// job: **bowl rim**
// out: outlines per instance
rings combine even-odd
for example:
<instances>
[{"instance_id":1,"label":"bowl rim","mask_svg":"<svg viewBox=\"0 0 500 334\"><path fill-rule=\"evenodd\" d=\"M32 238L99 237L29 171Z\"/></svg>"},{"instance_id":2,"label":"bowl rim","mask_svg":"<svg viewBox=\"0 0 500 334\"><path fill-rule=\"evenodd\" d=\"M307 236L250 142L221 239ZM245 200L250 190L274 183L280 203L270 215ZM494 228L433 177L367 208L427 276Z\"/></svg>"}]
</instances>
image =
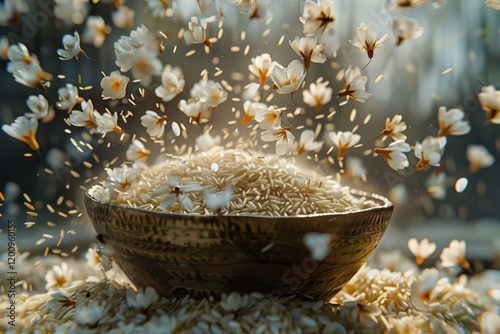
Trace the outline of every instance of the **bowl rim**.
<instances>
[{"instance_id":1,"label":"bowl rim","mask_svg":"<svg viewBox=\"0 0 500 334\"><path fill-rule=\"evenodd\" d=\"M354 214L368 213L382 211L392 211L394 207L393 203L383 196L378 194L366 192L361 190L351 189L350 193L359 197L366 197L370 199L374 199L382 202L382 205L352 211L325 213L317 213L305 215L281 216L254 215L248 214L203 215L190 213L180 213L162 212L149 210L133 207L112 203L105 202L97 199L90 194L92 187L85 191L84 197L98 205L143 214L151 215L159 217L174 219L199 218L228 217L226 218L256 218L265 220L270 219L277 220L275 219L305 218L328 217L342 217Z\"/></svg>"}]
</instances>

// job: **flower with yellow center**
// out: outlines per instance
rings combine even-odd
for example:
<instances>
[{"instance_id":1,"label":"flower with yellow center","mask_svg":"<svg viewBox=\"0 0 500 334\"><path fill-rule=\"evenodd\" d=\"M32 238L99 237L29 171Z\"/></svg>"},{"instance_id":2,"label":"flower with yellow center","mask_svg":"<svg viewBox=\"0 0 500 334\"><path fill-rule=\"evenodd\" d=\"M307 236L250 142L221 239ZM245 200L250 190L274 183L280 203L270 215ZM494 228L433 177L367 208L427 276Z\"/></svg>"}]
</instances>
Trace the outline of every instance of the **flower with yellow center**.
<instances>
[{"instance_id":1,"label":"flower with yellow center","mask_svg":"<svg viewBox=\"0 0 500 334\"><path fill-rule=\"evenodd\" d=\"M25 143L29 145L31 149L36 150L40 149L39 143L37 142L36 135L37 130L38 126L38 122L36 118L29 118L22 116L16 118L14 122L9 125L5 124L1 127L8 135Z\"/></svg>"},{"instance_id":2,"label":"flower with yellow center","mask_svg":"<svg viewBox=\"0 0 500 334\"><path fill-rule=\"evenodd\" d=\"M126 88L128 83L130 79L128 77L121 74L120 71L117 70L112 72L109 76L105 76L101 81L101 87L103 90L102 94L104 97L108 97L112 99L119 99L123 98L126 94Z\"/></svg>"}]
</instances>

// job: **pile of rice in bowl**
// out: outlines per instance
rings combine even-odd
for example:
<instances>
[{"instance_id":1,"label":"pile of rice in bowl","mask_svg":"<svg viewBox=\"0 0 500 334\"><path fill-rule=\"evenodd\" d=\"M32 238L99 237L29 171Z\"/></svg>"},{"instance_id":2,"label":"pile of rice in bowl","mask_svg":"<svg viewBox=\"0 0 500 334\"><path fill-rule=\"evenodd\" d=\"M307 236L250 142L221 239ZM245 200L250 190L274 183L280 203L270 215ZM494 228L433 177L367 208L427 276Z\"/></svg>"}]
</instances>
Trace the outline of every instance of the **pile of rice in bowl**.
<instances>
[{"instance_id":1,"label":"pile of rice in bowl","mask_svg":"<svg viewBox=\"0 0 500 334\"><path fill-rule=\"evenodd\" d=\"M207 152L197 152L181 157L171 157L161 163L149 167L143 164L125 165L112 169L106 169L109 178L101 184L94 186L90 191L90 195L102 201L120 205L154 211L206 215L220 214L235 215L293 216L354 211L377 206L374 201L362 196L354 195L350 187L342 186L331 176L321 176L309 169L301 169L289 159L277 156L265 157L255 151L215 148Z\"/></svg>"}]
</instances>

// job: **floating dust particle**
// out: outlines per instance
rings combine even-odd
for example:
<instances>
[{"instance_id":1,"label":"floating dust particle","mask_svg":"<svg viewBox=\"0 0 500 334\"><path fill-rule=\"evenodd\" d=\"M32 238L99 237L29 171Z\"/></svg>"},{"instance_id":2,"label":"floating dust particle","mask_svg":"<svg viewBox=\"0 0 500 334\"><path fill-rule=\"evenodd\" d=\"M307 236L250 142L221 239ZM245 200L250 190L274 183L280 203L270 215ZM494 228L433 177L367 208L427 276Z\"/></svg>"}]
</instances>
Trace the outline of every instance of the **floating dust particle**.
<instances>
[{"instance_id":1,"label":"floating dust particle","mask_svg":"<svg viewBox=\"0 0 500 334\"><path fill-rule=\"evenodd\" d=\"M368 149L363 152L363 156L366 156L371 155L373 150L372 149Z\"/></svg>"},{"instance_id":2,"label":"floating dust particle","mask_svg":"<svg viewBox=\"0 0 500 334\"><path fill-rule=\"evenodd\" d=\"M188 51L185 55L185 57L189 57L193 56L196 52L196 50L192 50Z\"/></svg>"},{"instance_id":3,"label":"floating dust particle","mask_svg":"<svg viewBox=\"0 0 500 334\"><path fill-rule=\"evenodd\" d=\"M63 80L67 77L64 75L60 74L56 76L58 77L58 78L62 80Z\"/></svg>"},{"instance_id":4,"label":"floating dust particle","mask_svg":"<svg viewBox=\"0 0 500 334\"><path fill-rule=\"evenodd\" d=\"M43 234L41 235L45 238L52 239L53 237L53 235L49 234Z\"/></svg>"},{"instance_id":5,"label":"floating dust particle","mask_svg":"<svg viewBox=\"0 0 500 334\"><path fill-rule=\"evenodd\" d=\"M243 53L245 57L246 56L247 56L250 50L250 45L246 45L246 46Z\"/></svg>"},{"instance_id":6,"label":"floating dust particle","mask_svg":"<svg viewBox=\"0 0 500 334\"><path fill-rule=\"evenodd\" d=\"M73 254L77 252L79 248L79 246L77 245L75 246L71 249L71 253Z\"/></svg>"},{"instance_id":7,"label":"floating dust particle","mask_svg":"<svg viewBox=\"0 0 500 334\"><path fill-rule=\"evenodd\" d=\"M86 168L90 168L89 169L93 167L93 166L90 162L86 161L84 161L83 164Z\"/></svg>"},{"instance_id":8,"label":"floating dust particle","mask_svg":"<svg viewBox=\"0 0 500 334\"><path fill-rule=\"evenodd\" d=\"M58 211L57 214L62 217L65 218L69 217L68 216L67 214L61 211Z\"/></svg>"},{"instance_id":9,"label":"floating dust particle","mask_svg":"<svg viewBox=\"0 0 500 334\"><path fill-rule=\"evenodd\" d=\"M359 127L359 125L355 125L352 129L351 132L353 132L353 133L357 131Z\"/></svg>"},{"instance_id":10,"label":"floating dust particle","mask_svg":"<svg viewBox=\"0 0 500 334\"><path fill-rule=\"evenodd\" d=\"M180 28L182 29L179 29L177 38L179 39L183 39L183 35L184 35L185 28Z\"/></svg>"},{"instance_id":11,"label":"floating dust particle","mask_svg":"<svg viewBox=\"0 0 500 334\"><path fill-rule=\"evenodd\" d=\"M28 202L24 202L24 205L30 210L34 211L36 210L34 206Z\"/></svg>"},{"instance_id":12,"label":"floating dust particle","mask_svg":"<svg viewBox=\"0 0 500 334\"><path fill-rule=\"evenodd\" d=\"M274 243L270 243L261 249L261 253L264 253L269 250L274 246Z\"/></svg>"},{"instance_id":13,"label":"floating dust particle","mask_svg":"<svg viewBox=\"0 0 500 334\"><path fill-rule=\"evenodd\" d=\"M44 238L40 238L42 239L37 240L35 244L37 246L38 246L46 242L46 239Z\"/></svg>"},{"instance_id":14,"label":"floating dust particle","mask_svg":"<svg viewBox=\"0 0 500 334\"><path fill-rule=\"evenodd\" d=\"M177 52L177 48L178 48L177 44L176 44L173 49L172 54L175 54Z\"/></svg>"},{"instance_id":15,"label":"floating dust particle","mask_svg":"<svg viewBox=\"0 0 500 334\"><path fill-rule=\"evenodd\" d=\"M76 231L74 230L70 230L66 232L67 234L76 235Z\"/></svg>"},{"instance_id":16,"label":"floating dust particle","mask_svg":"<svg viewBox=\"0 0 500 334\"><path fill-rule=\"evenodd\" d=\"M27 221L25 222L24 223L24 224L26 227L28 229L35 225L36 223L37 222Z\"/></svg>"},{"instance_id":17,"label":"floating dust particle","mask_svg":"<svg viewBox=\"0 0 500 334\"><path fill-rule=\"evenodd\" d=\"M243 41L246 39L246 32L247 31L243 30L240 35L240 40Z\"/></svg>"},{"instance_id":18,"label":"floating dust particle","mask_svg":"<svg viewBox=\"0 0 500 334\"><path fill-rule=\"evenodd\" d=\"M264 37L264 38L268 36L270 34L271 30L272 29L268 28L262 33L262 37Z\"/></svg>"},{"instance_id":19,"label":"floating dust particle","mask_svg":"<svg viewBox=\"0 0 500 334\"><path fill-rule=\"evenodd\" d=\"M354 121L356 117L357 111L355 108L353 108L350 115L350 121L351 123L354 122Z\"/></svg>"},{"instance_id":20,"label":"floating dust particle","mask_svg":"<svg viewBox=\"0 0 500 334\"><path fill-rule=\"evenodd\" d=\"M444 75L451 72L452 70L453 72L453 67L452 69L451 67L447 69L440 73L443 75Z\"/></svg>"},{"instance_id":21,"label":"floating dust particle","mask_svg":"<svg viewBox=\"0 0 500 334\"><path fill-rule=\"evenodd\" d=\"M363 121L364 126L365 125L368 124L371 119L371 116L373 115L369 114L368 114Z\"/></svg>"},{"instance_id":22,"label":"floating dust particle","mask_svg":"<svg viewBox=\"0 0 500 334\"><path fill-rule=\"evenodd\" d=\"M80 178L80 174L77 172L73 170L71 170L70 173L74 178Z\"/></svg>"},{"instance_id":23,"label":"floating dust particle","mask_svg":"<svg viewBox=\"0 0 500 334\"><path fill-rule=\"evenodd\" d=\"M23 196L27 202L31 203L32 201L28 194L27 193L23 193Z\"/></svg>"},{"instance_id":24,"label":"floating dust particle","mask_svg":"<svg viewBox=\"0 0 500 334\"><path fill-rule=\"evenodd\" d=\"M58 255L59 255L63 252L62 251L61 249L54 248L56 249L52 249L52 253Z\"/></svg>"},{"instance_id":25,"label":"floating dust particle","mask_svg":"<svg viewBox=\"0 0 500 334\"><path fill-rule=\"evenodd\" d=\"M285 38L285 35L281 35L281 36L278 42L278 45L281 46Z\"/></svg>"},{"instance_id":26,"label":"floating dust particle","mask_svg":"<svg viewBox=\"0 0 500 334\"><path fill-rule=\"evenodd\" d=\"M34 155L31 153L26 153L25 152L24 157L31 157Z\"/></svg>"},{"instance_id":27,"label":"floating dust particle","mask_svg":"<svg viewBox=\"0 0 500 334\"><path fill-rule=\"evenodd\" d=\"M77 209L73 209L69 211L68 210L68 214L73 215L78 214L81 212Z\"/></svg>"},{"instance_id":28,"label":"floating dust particle","mask_svg":"<svg viewBox=\"0 0 500 334\"><path fill-rule=\"evenodd\" d=\"M59 196L56 202L56 203L58 206L62 204L64 200L64 198L61 194L61 196Z\"/></svg>"},{"instance_id":29,"label":"floating dust particle","mask_svg":"<svg viewBox=\"0 0 500 334\"><path fill-rule=\"evenodd\" d=\"M56 224L54 222L48 221L47 224L47 226L52 227L56 227Z\"/></svg>"},{"instance_id":30,"label":"floating dust particle","mask_svg":"<svg viewBox=\"0 0 500 334\"><path fill-rule=\"evenodd\" d=\"M47 256L49 253L50 249L47 245L46 249L45 247L44 256Z\"/></svg>"},{"instance_id":31,"label":"floating dust particle","mask_svg":"<svg viewBox=\"0 0 500 334\"><path fill-rule=\"evenodd\" d=\"M51 169L47 168L44 168L45 173L51 175L55 174L54 173Z\"/></svg>"},{"instance_id":32,"label":"floating dust particle","mask_svg":"<svg viewBox=\"0 0 500 334\"><path fill-rule=\"evenodd\" d=\"M28 211L27 210L26 214L32 217L38 217L38 214L36 212Z\"/></svg>"}]
</instances>

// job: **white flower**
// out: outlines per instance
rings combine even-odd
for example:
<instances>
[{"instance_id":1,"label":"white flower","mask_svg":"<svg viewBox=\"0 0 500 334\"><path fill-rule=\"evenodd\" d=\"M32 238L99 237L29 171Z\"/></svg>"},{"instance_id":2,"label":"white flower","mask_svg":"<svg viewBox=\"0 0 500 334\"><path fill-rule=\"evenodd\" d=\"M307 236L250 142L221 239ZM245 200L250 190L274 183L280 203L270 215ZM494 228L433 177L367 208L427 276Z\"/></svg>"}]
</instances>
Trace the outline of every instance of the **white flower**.
<instances>
[{"instance_id":1,"label":"white flower","mask_svg":"<svg viewBox=\"0 0 500 334\"><path fill-rule=\"evenodd\" d=\"M157 196L159 195L166 194L162 201L160 202L159 207L165 210L169 209L177 202L180 204L181 208L189 212L193 210L193 204L187 193L198 192L202 190L202 186L198 183L193 183L185 185L181 185L181 177L177 176L168 176L167 185L157 189L153 192L153 196Z\"/></svg>"},{"instance_id":2,"label":"white flower","mask_svg":"<svg viewBox=\"0 0 500 334\"><path fill-rule=\"evenodd\" d=\"M351 147L357 144L361 138L360 135L353 133L349 131L342 132L344 131L339 131L337 132L329 132L329 136L333 144L338 147L338 152L337 159L343 159L346 150Z\"/></svg>"},{"instance_id":3,"label":"white flower","mask_svg":"<svg viewBox=\"0 0 500 334\"><path fill-rule=\"evenodd\" d=\"M29 6L22 0L5 0L0 6L0 25L4 26L8 26L11 24L15 24L20 18L23 14L28 12Z\"/></svg>"},{"instance_id":4,"label":"white flower","mask_svg":"<svg viewBox=\"0 0 500 334\"><path fill-rule=\"evenodd\" d=\"M265 107L256 112L255 117L256 122L259 123L259 127L262 129L268 129L272 128L281 127L281 118L285 109L287 108L275 108L275 106L271 106L269 107Z\"/></svg>"},{"instance_id":5,"label":"white flower","mask_svg":"<svg viewBox=\"0 0 500 334\"><path fill-rule=\"evenodd\" d=\"M167 116L159 116L155 111L147 110L143 116L141 116L141 124L145 127L148 134L153 138L159 138L163 135L165 126L167 123Z\"/></svg>"},{"instance_id":6,"label":"white flower","mask_svg":"<svg viewBox=\"0 0 500 334\"><path fill-rule=\"evenodd\" d=\"M162 85L158 86L155 90L155 94L164 101L168 102L174 99L178 94L182 92L185 85L185 81L181 69L178 67L173 67L173 69L171 65L166 65L163 70L161 76Z\"/></svg>"},{"instance_id":7,"label":"white flower","mask_svg":"<svg viewBox=\"0 0 500 334\"><path fill-rule=\"evenodd\" d=\"M303 64L298 60L293 60L286 68L276 62L272 68L270 76L276 87L279 94L287 94L295 92L301 85L305 78L307 73L305 69Z\"/></svg>"},{"instance_id":8,"label":"white flower","mask_svg":"<svg viewBox=\"0 0 500 334\"><path fill-rule=\"evenodd\" d=\"M58 89L59 102L57 103L57 107L61 109L71 111L74 106L83 102L84 100L78 94L78 88L71 84L66 84L66 86Z\"/></svg>"},{"instance_id":9,"label":"white flower","mask_svg":"<svg viewBox=\"0 0 500 334\"><path fill-rule=\"evenodd\" d=\"M446 137L433 137L429 136L424 139L422 143L417 142L414 149L415 156L420 159L416 166L416 170L421 170L429 166L439 166L440 161L442 156L444 152L444 148L446 144Z\"/></svg>"},{"instance_id":10,"label":"white flower","mask_svg":"<svg viewBox=\"0 0 500 334\"><path fill-rule=\"evenodd\" d=\"M27 104L28 108L33 112L31 113L26 113L25 116L28 117L33 117L39 120L44 118L48 116L49 112L49 105L47 100L43 95L39 94L40 95L32 95L28 97Z\"/></svg>"},{"instance_id":11,"label":"white flower","mask_svg":"<svg viewBox=\"0 0 500 334\"><path fill-rule=\"evenodd\" d=\"M67 262L62 262L61 266L57 265L53 266L47 273L45 277L46 284L45 287L47 291L58 289L65 287L71 283L73 275L73 270L69 268Z\"/></svg>"},{"instance_id":12,"label":"white flower","mask_svg":"<svg viewBox=\"0 0 500 334\"><path fill-rule=\"evenodd\" d=\"M220 306L227 312L235 312L242 308L245 304L247 300L247 296L242 296L236 292L233 292L229 294L223 293L221 296Z\"/></svg>"},{"instance_id":13,"label":"white flower","mask_svg":"<svg viewBox=\"0 0 500 334\"><path fill-rule=\"evenodd\" d=\"M365 91L365 86L368 80L366 76L361 76L361 71L357 66L353 69L349 67L345 72L344 77L343 88L336 94L339 96L344 96L355 100L363 103L372 95Z\"/></svg>"},{"instance_id":14,"label":"white flower","mask_svg":"<svg viewBox=\"0 0 500 334\"><path fill-rule=\"evenodd\" d=\"M392 25L392 29L396 39L396 44L397 46L401 45L404 41L421 37L423 33L423 27L419 26L417 21L415 19L403 17L398 17L393 19Z\"/></svg>"},{"instance_id":15,"label":"white flower","mask_svg":"<svg viewBox=\"0 0 500 334\"><path fill-rule=\"evenodd\" d=\"M36 118L29 118L22 116L15 118L13 123L9 125L7 124L2 125L2 130L6 132L10 136L23 142L29 145L31 149L36 150L40 149L39 143L37 142L36 135L37 130L38 126L38 122Z\"/></svg>"},{"instance_id":16,"label":"white flower","mask_svg":"<svg viewBox=\"0 0 500 334\"><path fill-rule=\"evenodd\" d=\"M311 232L304 235L303 240L304 244L309 250L313 259L319 261L324 260L328 255L330 251L331 243L332 239L330 233L319 233Z\"/></svg>"},{"instance_id":17,"label":"white flower","mask_svg":"<svg viewBox=\"0 0 500 334\"><path fill-rule=\"evenodd\" d=\"M269 108L266 104L262 103L250 101L246 100L243 106L244 114L243 120L242 118L241 123L243 125L249 124L247 123L255 119L255 116L258 111Z\"/></svg>"},{"instance_id":18,"label":"white flower","mask_svg":"<svg viewBox=\"0 0 500 334\"><path fill-rule=\"evenodd\" d=\"M11 45L10 44L7 54L9 61L7 65L7 70L9 73L13 73L17 70L22 69L28 67L33 63L39 64L38 60L35 55L30 55L29 51L26 46L22 43L15 44Z\"/></svg>"},{"instance_id":19,"label":"white flower","mask_svg":"<svg viewBox=\"0 0 500 334\"><path fill-rule=\"evenodd\" d=\"M401 140L398 140L388 145L390 146L383 148L375 148L374 153L382 155L389 166L395 170L402 169L409 166L409 162L407 156L403 153L412 150L408 144Z\"/></svg>"},{"instance_id":20,"label":"white flower","mask_svg":"<svg viewBox=\"0 0 500 334\"><path fill-rule=\"evenodd\" d=\"M205 102L193 99L189 99L188 101L182 100L179 102L178 107L183 113L192 119L195 123L200 124L208 122L212 116L212 112L208 106Z\"/></svg>"},{"instance_id":21,"label":"white flower","mask_svg":"<svg viewBox=\"0 0 500 334\"><path fill-rule=\"evenodd\" d=\"M167 0L147 0L147 5L153 17L158 17L162 18L166 17L168 8L169 1Z\"/></svg>"},{"instance_id":22,"label":"white flower","mask_svg":"<svg viewBox=\"0 0 500 334\"><path fill-rule=\"evenodd\" d=\"M494 9L496 10L500 10L500 0L487 0L485 4L481 7L489 6Z\"/></svg>"},{"instance_id":23,"label":"white flower","mask_svg":"<svg viewBox=\"0 0 500 334\"><path fill-rule=\"evenodd\" d=\"M261 139L264 141L276 141L276 145L275 148L276 154L281 155L287 155L291 154L293 149L293 145L295 138L290 131L290 127L272 127L261 133Z\"/></svg>"},{"instance_id":24,"label":"white flower","mask_svg":"<svg viewBox=\"0 0 500 334\"><path fill-rule=\"evenodd\" d=\"M188 24L188 29L184 33L184 38L187 45L194 44L203 44L207 46L212 46L206 35L207 23L214 19L212 18L204 19L200 19L195 16L191 16L191 20Z\"/></svg>"},{"instance_id":25,"label":"white flower","mask_svg":"<svg viewBox=\"0 0 500 334\"><path fill-rule=\"evenodd\" d=\"M360 158L356 157L348 157L346 161L345 166L346 174L350 177L354 179L360 179L365 182L366 182L366 180L367 170L363 164L363 162Z\"/></svg>"},{"instance_id":26,"label":"white flower","mask_svg":"<svg viewBox=\"0 0 500 334\"><path fill-rule=\"evenodd\" d=\"M126 156L127 160L132 161L144 160L145 159L149 156L151 152L145 148L144 144L140 141L136 139L129 146L126 152Z\"/></svg>"},{"instance_id":27,"label":"white flower","mask_svg":"<svg viewBox=\"0 0 500 334\"><path fill-rule=\"evenodd\" d=\"M212 80L208 80L202 79L192 87L190 94L193 98L197 99L206 104L211 108L215 108L219 105L227 100L228 94L222 87L221 84Z\"/></svg>"},{"instance_id":28,"label":"white flower","mask_svg":"<svg viewBox=\"0 0 500 334\"><path fill-rule=\"evenodd\" d=\"M226 2L231 3L238 3L237 7L240 14L243 14L249 11L255 4L257 0L225 0Z\"/></svg>"},{"instance_id":29,"label":"white flower","mask_svg":"<svg viewBox=\"0 0 500 334\"><path fill-rule=\"evenodd\" d=\"M111 32L111 27L106 25L104 20L101 16L91 15L87 17L86 24L82 37L82 40L86 43L93 44L97 48L101 47L104 42L106 35Z\"/></svg>"},{"instance_id":30,"label":"white flower","mask_svg":"<svg viewBox=\"0 0 500 334\"><path fill-rule=\"evenodd\" d=\"M446 179L447 181L447 176L445 172L434 172L426 179L425 184L426 190L429 195L434 198L439 200L443 200L446 196L447 188Z\"/></svg>"},{"instance_id":31,"label":"white flower","mask_svg":"<svg viewBox=\"0 0 500 334\"><path fill-rule=\"evenodd\" d=\"M426 3L429 0L388 0L386 4L386 9L390 12L394 14L396 14L406 10L410 8L412 8L420 6Z\"/></svg>"},{"instance_id":32,"label":"white flower","mask_svg":"<svg viewBox=\"0 0 500 334\"><path fill-rule=\"evenodd\" d=\"M455 135L462 135L467 134L470 130L470 126L467 121L463 121L464 112L459 109L455 108L448 110L443 106L438 109L438 115L439 129L438 136Z\"/></svg>"},{"instance_id":33,"label":"white flower","mask_svg":"<svg viewBox=\"0 0 500 334\"><path fill-rule=\"evenodd\" d=\"M72 111L68 120L71 125L79 127L84 127L88 126L93 128L97 127L96 119L100 116L98 112L93 108L93 104L91 100L86 101L88 102L83 101L81 104L82 111L76 110L72 110Z\"/></svg>"},{"instance_id":34,"label":"white flower","mask_svg":"<svg viewBox=\"0 0 500 334\"><path fill-rule=\"evenodd\" d=\"M479 100L483 109L487 111L488 117L490 122L496 124L500 124L500 91L496 90L494 86L490 85L491 86L482 87L482 91L478 95Z\"/></svg>"},{"instance_id":35,"label":"white flower","mask_svg":"<svg viewBox=\"0 0 500 334\"><path fill-rule=\"evenodd\" d=\"M270 71L274 63L268 53L264 53L251 59L252 64L249 65L248 68L250 72L259 78L259 84L262 88L265 84L266 80L270 75Z\"/></svg>"},{"instance_id":36,"label":"white flower","mask_svg":"<svg viewBox=\"0 0 500 334\"><path fill-rule=\"evenodd\" d=\"M80 46L80 38L79 33L75 31L73 35L65 34L62 39L62 42L64 49L58 49L57 54L59 55L59 59L64 60L78 59L78 56L84 53Z\"/></svg>"},{"instance_id":37,"label":"white flower","mask_svg":"<svg viewBox=\"0 0 500 334\"><path fill-rule=\"evenodd\" d=\"M171 334L179 332L181 330L176 330L177 325L177 321L175 317L163 314L160 316L154 316L141 327L136 327L133 333L137 333L136 329L140 333L152 333ZM120 331L115 334L123 334L123 331Z\"/></svg>"},{"instance_id":38,"label":"white flower","mask_svg":"<svg viewBox=\"0 0 500 334\"><path fill-rule=\"evenodd\" d=\"M416 238L411 238L408 242L408 247L412 254L416 257L416 261L417 265L421 265L429 256L433 254L436 249L436 243L429 243L429 241L426 237L419 242Z\"/></svg>"},{"instance_id":39,"label":"white flower","mask_svg":"<svg viewBox=\"0 0 500 334\"><path fill-rule=\"evenodd\" d=\"M333 27L329 26L323 33L324 34L320 35L318 40L319 42L324 44L324 46L323 53L327 56L331 57L335 57L339 48L340 48L341 44L340 40L337 36Z\"/></svg>"},{"instance_id":40,"label":"white flower","mask_svg":"<svg viewBox=\"0 0 500 334\"><path fill-rule=\"evenodd\" d=\"M105 113L101 115L99 114L95 114L95 118L96 130L99 133L103 133L112 132L121 133L122 131L121 127L119 127L117 123L118 121L118 116L116 112L112 115L108 113Z\"/></svg>"},{"instance_id":41,"label":"white flower","mask_svg":"<svg viewBox=\"0 0 500 334\"><path fill-rule=\"evenodd\" d=\"M106 188L99 185L96 185L91 188L90 195L94 197L96 199L103 202L109 202L111 198L111 194L109 189Z\"/></svg>"},{"instance_id":42,"label":"white flower","mask_svg":"<svg viewBox=\"0 0 500 334\"><path fill-rule=\"evenodd\" d=\"M318 152L322 147L323 146L323 142L321 141L317 141L313 140L315 139L314 131L310 130L304 130L301 134L300 138L299 139L299 145L297 150L297 154L300 155L308 151Z\"/></svg>"},{"instance_id":43,"label":"white flower","mask_svg":"<svg viewBox=\"0 0 500 334\"><path fill-rule=\"evenodd\" d=\"M307 70L310 66L311 62L316 63L325 63L326 59L325 55L321 53L324 47L322 43L318 44L318 38L314 36L309 35L299 39L297 36L294 41L289 41L290 45L297 55L301 56L304 61L304 66Z\"/></svg>"},{"instance_id":44,"label":"white flower","mask_svg":"<svg viewBox=\"0 0 500 334\"><path fill-rule=\"evenodd\" d=\"M111 187L116 187L120 190L126 190L138 177L138 172L135 170L130 168L126 165L122 165L121 167L116 167L112 169L106 167L105 169L108 175L107 182Z\"/></svg>"},{"instance_id":45,"label":"white flower","mask_svg":"<svg viewBox=\"0 0 500 334\"><path fill-rule=\"evenodd\" d=\"M136 293L133 288L128 288L126 294L126 302L128 307L138 309L146 309L158 301L159 297L156 291L152 287L147 287L144 291L141 287Z\"/></svg>"},{"instance_id":46,"label":"white flower","mask_svg":"<svg viewBox=\"0 0 500 334\"><path fill-rule=\"evenodd\" d=\"M100 84L103 90L102 94L104 97L108 97L112 99L119 99L123 98L126 94L126 88L128 83L130 79L128 77L121 74L119 70L114 71L108 76L103 77Z\"/></svg>"},{"instance_id":47,"label":"white flower","mask_svg":"<svg viewBox=\"0 0 500 334\"><path fill-rule=\"evenodd\" d=\"M16 82L25 86L32 88L38 88L45 91L45 88L50 86L50 81L52 81L53 77L50 73L45 72L41 67L38 61L34 61L23 67L22 68L18 68L13 71L13 75Z\"/></svg>"},{"instance_id":48,"label":"white flower","mask_svg":"<svg viewBox=\"0 0 500 334\"><path fill-rule=\"evenodd\" d=\"M135 11L124 5L120 7L112 13L112 20L114 25L119 28L127 29L131 29L134 25L134 23Z\"/></svg>"},{"instance_id":49,"label":"white flower","mask_svg":"<svg viewBox=\"0 0 500 334\"><path fill-rule=\"evenodd\" d=\"M433 298L432 293L435 287L439 280L439 272L435 267L430 269L425 269L419 277L411 283L410 288L410 299L417 309L423 311L428 309L427 306Z\"/></svg>"},{"instance_id":50,"label":"white flower","mask_svg":"<svg viewBox=\"0 0 500 334\"><path fill-rule=\"evenodd\" d=\"M157 57L157 53L153 52L146 44L135 51L133 57L131 66L132 76L136 79L140 79L143 86L147 86L153 81L152 76L157 76L161 74L163 67L161 61Z\"/></svg>"},{"instance_id":51,"label":"white flower","mask_svg":"<svg viewBox=\"0 0 500 334\"><path fill-rule=\"evenodd\" d=\"M374 50L382 45L383 43L389 39L389 35L387 33L378 40L377 39L377 33L375 28L371 27L367 27L365 23L361 23L357 30L357 37L353 40L349 40L349 43L358 48L361 52L366 51L369 58L373 58Z\"/></svg>"},{"instance_id":52,"label":"white flower","mask_svg":"<svg viewBox=\"0 0 500 334\"><path fill-rule=\"evenodd\" d=\"M215 147L220 145L221 141L221 137L218 135L214 137L212 137L209 133L205 133L201 135L200 135L195 139L196 145L200 150L207 151Z\"/></svg>"},{"instance_id":53,"label":"white flower","mask_svg":"<svg viewBox=\"0 0 500 334\"><path fill-rule=\"evenodd\" d=\"M407 137L407 136L401 133L407 129L406 123L402 121L402 115L394 115L392 119L388 118L386 119L385 124L385 129L381 132L382 134L390 136L393 140L400 140L405 141Z\"/></svg>"},{"instance_id":54,"label":"white flower","mask_svg":"<svg viewBox=\"0 0 500 334\"><path fill-rule=\"evenodd\" d=\"M462 266L463 268L468 269L470 265L465 258L466 244L464 240L459 241L457 240L452 240L447 248L444 248L440 256L441 261L442 261L441 265L446 268L447 267L454 267L458 265Z\"/></svg>"},{"instance_id":55,"label":"white flower","mask_svg":"<svg viewBox=\"0 0 500 334\"><path fill-rule=\"evenodd\" d=\"M300 21L303 25L303 32L305 35L310 34L320 34L324 32L330 23L332 23L335 21L335 17L333 15L333 1L329 0L320 0L316 3L315 1L308 0L305 4L302 17L300 17Z\"/></svg>"},{"instance_id":56,"label":"white flower","mask_svg":"<svg viewBox=\"0 0 500 334\"><path fill-rule=\"evenodd\" d=\"M494 156L492 156L484 146L480 145L468 145L466 152L466 156L470 164L470 169L474 172L481 168L485 168L490 166L495 162Z\"/></svg>"},{"instance_id":57,"label":"white flower","mask_svg":"<svg viewBox=\"0 0 500 334\"><path fill-rule=\"evenodd\" d=\"M71 26L75 24L82 24L90 9L90 5L87 0L54 0L55 4L54 9L54 13L55 17L63 21L66 26Z\"/></svg>"},{"instance_id":58,"label":"white flower","mask_svg":"<svg viewBox=\"0 0 500 334\"><path fill-rule=\"evenodd\" d=\"M50 295L51 299L50 299L45 303L44 307L52 312L55 312L72 307L76 304L76 302L70 299L67 295L67 294L61 291L55 291L50 293Z\"/></svg>"},{"instance_id":59,"label":"white flower","mask_svg":"<svg viewBox=\"0 0 500 334\"><path fill-rule=\"evenodd\" d=\"M315 83L311 83L308 90L307 89L302 92L303 98L304 103L308 104L309 106L314 107L317 112L321 111L322 106L330 102L332 97L333 89L330 87L328 87L329 81L323 82L321 77Z\"/></svg>"},{"instance_id":60,"label":"white flower","mask_svg":"<svg viewBox=\"0 0 500 334\"><path fill-rule=\"evenodd\" d=\"M92 327L96 326L99 322L104 316L106 307L105 303L92 300L85 305L86 306L78 307L75 310L74 321L79 324Z\"/></svg>"},{"instance_id":61,"label":"white flower","mask_svg":"<svg viewBox=\"0 0 500 334\"><path fill-rule=\"evenodd\" d=\"M207 208L215 212L219 212L223 209L229 204L231 199L233 195L233 190L230 188L226 188L218 192L204 192L203 195Z\"/></svg>"}]
</instances>

